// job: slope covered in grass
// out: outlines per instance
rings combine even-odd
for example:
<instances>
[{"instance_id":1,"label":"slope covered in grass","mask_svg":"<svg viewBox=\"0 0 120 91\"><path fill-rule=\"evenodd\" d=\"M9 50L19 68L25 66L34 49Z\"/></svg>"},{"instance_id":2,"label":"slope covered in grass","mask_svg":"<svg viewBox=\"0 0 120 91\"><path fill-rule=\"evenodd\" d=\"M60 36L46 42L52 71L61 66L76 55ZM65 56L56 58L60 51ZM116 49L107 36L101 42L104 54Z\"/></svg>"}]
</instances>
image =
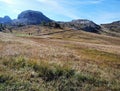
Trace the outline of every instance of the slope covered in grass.
<instances>
[{"instance_id":1,"label":"slope covered in grass","mask_svg":"<svg viewBox=\"0 0 120 91\"><path fill-rule=\"evenodd\" d=\"M27 35L27 37L25 34L21 36L21 34L17 35L14 34L0 33L0 89L2 89L2 91L5 91L6 88L11 89L17 89L17 91L52 91L81 91L79 90L88 91L104 91L108 90L115 91L119 91L120 89L119 84L120 86L120 54L119 49L120 51L119 42L120 44L120 39L115 37L111 37L100 35L94 34L78 31L72 32L74 31L64 31L66 32L61 32L53 34L40 36L31 35Z\"/></svg>"}]
</instances>

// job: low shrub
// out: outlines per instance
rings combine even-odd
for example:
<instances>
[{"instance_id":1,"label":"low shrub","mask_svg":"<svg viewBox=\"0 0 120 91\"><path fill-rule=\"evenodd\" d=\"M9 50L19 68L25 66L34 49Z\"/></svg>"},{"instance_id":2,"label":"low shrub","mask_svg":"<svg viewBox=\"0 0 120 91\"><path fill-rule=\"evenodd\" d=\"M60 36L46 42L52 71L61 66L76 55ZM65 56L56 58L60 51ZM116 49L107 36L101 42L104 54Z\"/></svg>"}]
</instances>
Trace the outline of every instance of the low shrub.
<instances>
[{"instance_id":1,"label":"low shrub","mask_svg":"<svg viewBox=\"0 0 120 91\"><path fill-rule=\"evenodd\" d=\"M3 83L8 82L13 79L13 77L9 75L5 74L0 74L0 83Z\"/></svg>"},{"instance_id":2,"label":"low shrub","mask_svg":"<svg viewBox=\"0 0 120 91\"><path fill-rule=\"evenodd\" d=\"M72 77L70 76L74 75L75 71L74 70L67 66L62 66L58 65L50 64L46 62L40 62L39 64L35 64L33 67L34 70L40 74L38 75L44 79L42 80L49 81L54 80L60 78L58 77L65 76L67 78Z\"/></svg>"},{"instance_id":3,"label":"low shrub","mask_svg":"<svg viewBox=\"0 0 120 91\"><path fill-rule=\"evenodd\" d=\"M3 65L4 65L11 68L24 68L26 65L26 59L24 57L20 56L18 57L14 57L4 58Z\"/></svg>"}]
</instances>

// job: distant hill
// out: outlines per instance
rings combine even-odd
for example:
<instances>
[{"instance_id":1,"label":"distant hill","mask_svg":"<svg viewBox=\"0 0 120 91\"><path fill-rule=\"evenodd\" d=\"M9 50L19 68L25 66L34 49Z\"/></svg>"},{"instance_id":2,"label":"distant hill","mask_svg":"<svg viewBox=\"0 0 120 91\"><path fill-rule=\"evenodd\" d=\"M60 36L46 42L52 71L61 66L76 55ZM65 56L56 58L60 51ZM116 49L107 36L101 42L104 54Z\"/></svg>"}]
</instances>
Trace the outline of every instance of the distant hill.
<instances>
[{"instance_id":1,"label":"distant hill","mask_svg":"<svg viewBox=\"0 0 120 91\"><path fill-rule=\"evenodd\" d=\"M92 21L85 19L79 19L77 20L73 20L69 22L57 22L59 23L61 27L67 27L77 30L84 30L84 31L98 33L100 31L101 27L100 26L96 24Z\"/></svg>"},{"instance_id":2,"label":"distant hill","mask_svg":"<svg viewBox=\"0 0 120 91\"><path fill-rule=\"evenodd\" d=\"M0 17L0 23L5 24L13 22L12 21L12 19L8 16L7 16L2 17L4 18Z\"/></svg>"},{"instance_id":3,"label":"distant hill","mask_svg":"<svg viewBox=\"0 0 120 91\"><path fill-rule=\"evenodd\" d=\"M104 28L108 28L106 29L112 32L115 32L120 33L120 21L116 21L111 23L105 24L101 24L101 26L106 27Z\"/></svg>"},{"instance_id":4,"label":"distant hill","mask_svg":"<svg viewBox=\"0 0 120 91\"><path fill-rule=\"evenodd\" d=\"M19 24L30 25L34 24L33 25L42 23L43 22L51 22L52 20L47 17L42 13L38 11L28 10L22 12L18 15L18 19L15 19L13 22L13 24Z\"/></svg>"}]
</instances>

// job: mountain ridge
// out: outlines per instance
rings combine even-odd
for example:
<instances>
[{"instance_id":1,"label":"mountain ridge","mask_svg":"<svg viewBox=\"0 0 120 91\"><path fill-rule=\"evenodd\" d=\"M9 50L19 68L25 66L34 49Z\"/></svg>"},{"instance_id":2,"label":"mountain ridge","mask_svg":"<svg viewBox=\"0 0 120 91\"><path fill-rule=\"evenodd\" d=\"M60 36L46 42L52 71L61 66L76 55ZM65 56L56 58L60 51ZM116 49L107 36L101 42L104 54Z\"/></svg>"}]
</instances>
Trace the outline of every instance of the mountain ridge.
<instances>
[{"instance_id":1,"label":"mountain ridge","mask_svg":"<svg viewBox=\"0 0 120 91\"><path fill-rule=\"evenodd\" d=\"M102 24L100 25L106 28L110 31L120 33L120 21L113 21L115 22L104 24Z\"/></svg>"},{"instance_id":2,"label":"mountain ridge","mask_svg":"<svg viewBox=\"0 0 120 91\"><path fill-rule=\"evenodd\" d=\"M55 28L63 28L67 27L72 29L75 30L82 30L88 32L99 33L103 31L104 29L105 28L109 31L119 32L120 34L120 26L119 28L120 24L120 21L116 21L112 23L107 24L103 24L99 25L92 21L87 19L78 19L66 22L61 21L59 22L53 20L44 15L43 13L39 11L30 10L26 10L24 11L19 14L17 19L13 19L13 20L8 16L6 16L2 18L0 18L0 23L5 24L10 24L12 26L17 26L32 25L37 25L41 24L47 26ZM104 28L102 28L103 26Z\"/></svg>"},{"instance_id":3,"label":"mountain ridge","mask_svg":"<svg viewBox=\"0 0 120 91\"><path fill-rule=\"evenodd\" d=\"M91 20L83 19L76 19L78 20L73 20L69 22L60 22L59 24L63 27L67 27L71 28L75 30L83 30L89 32L91 32L98 33L101 28L101 27L92 21Z\"/></svg>"},{"instance_id":4,"label":"mountain ridge","mask_svg":"<svg viewBox=\"0 0 120 91\"><path fill-rule=\"evenodd\" d=\"M1 17L0 18L0 23L7 24L13 21L12 20L9 16L5 15L7 16Z\"/></svg>"}]
</instances>

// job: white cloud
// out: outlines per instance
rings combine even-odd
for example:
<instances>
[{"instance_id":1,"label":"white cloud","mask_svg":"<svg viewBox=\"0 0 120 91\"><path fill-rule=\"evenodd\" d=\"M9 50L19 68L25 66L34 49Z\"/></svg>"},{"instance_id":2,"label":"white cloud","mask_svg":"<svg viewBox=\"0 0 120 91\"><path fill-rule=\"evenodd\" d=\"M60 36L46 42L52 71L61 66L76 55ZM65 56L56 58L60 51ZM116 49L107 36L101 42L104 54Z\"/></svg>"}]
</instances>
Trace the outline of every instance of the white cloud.
<instances>
[{"instance_id":1,"label":"white cloud","mask_svg":"<svg viewBox=\"0 0 120 91\"><path fill-rule=\"evenodd\" d=\"M120 20L120 13L118 12L102 12L98 17L99 21L96 21L100 23L102 22L107 23L118 20L119 18Z\"/></svg>"},{"instance_id":2,"label":"white cloud","mask_svg":"<svg viewBox=\"0 0 120 91\"><path fill-rule=\"evenodd\" d=\"M71 1L71 2L68 0L35 0L34 2L36 2L36 1L42 5L38 8L42 7L40 8L43 9L47 11L54 12L57 14L62 15L68 17L72 19L77 19L81 17L82 16L77 16L77 14L75 14L76 11L74 7L69 8L66 6L69 6L69 4L77 5L80 4L78 5L82 4L86 4L90 3L88 4L92 3L91 4L99 3L104 0L83 0L85 1L81 0L77 0L73 2L72 0ZM32 0L31 1L29 4L24 4L29 1L30 0L24 0L26 1L20 0L0 0L0 2L2 2L6 4L8 4L6 5L10 7L8 8L12 10L12 12L16 13L14 14L19 14L17 13L21 11L19 10L23 10L23 8L27 8L25 9L30 8L35 6L31 6L31 2L33 2ZM24 1L25 3L23 3ZM22 8L21 6L22 4Z\"/></svg>"},{"instance_id":3,"label":"white cloud","mask_svg":"<svg viewBox=\"0 0 120 91\"><path fill-rule=\"evenodd\" d=\"M55 12L63 15L73 19L77 19L77 18L80 18L74 14L73 14L72 9L68 9L68 8L66 8L63 6L64 4L62 2L63 0L59 1L58 0L37 0L38 2L43 3L44 5L47 6L47 8L53 10L53 12ZM68 1L69 2L69 1ZM49 8L48 7L49 7Z\"/></svg>"},{"instance_id":4,"label":"white cloud","mask_svg":"<svg viewBox=\"0 0 120 91\"><path fill-rule=\"evenodd\" d=\"M82 18L81 16L77 16L76 13L75 15L76 9L73 7L78 5L93 4L98 4L104 1L105 0L74 0L76 1L71 0L71 3L70 0L35 0L38 1L40 3L41 3L47 6L48 10L50 9L54 11L59 14L63 15L70 18L75 19ZM72 6L70 8L66 7L68 6ZM77 11L78 13L78 10Z\"/></svg>"},{"instance_id":5,"label":"white cloud","mask_svg":"<svg viewBox=\"0 0 120 91\"><path fill-rule=\"evenodd\" d=\"M52 19L61 20L62 18L65 19L76 19L83 18L92 20L98 23L99 25L101 22L105 22L105 23L120 19L120 12L119 14L118 10L114 11L106 10L101 11L101 7L94 11L93 9L92 11L88 9L90 11L85 11L87 10L83 8L88 6L85 5L89 5L100 4L102 3L106 0L70 0L72 1L68 0L30 0L32 1L28 0L0 0L0 3L2 3L2 7L1 5L0 9L2 13L1 14L2 16L6 14L11 14L11 17L17 17L18 14L23 11L29 9L31 9L43 12L46 15L50 18ZM3 7L5 8L2 8Z\"/></svg>"},{"instance_id":6,"label":"white cloud","mask_svg":"<svg viewBox=\"0 0 120 91\"><path fill-rule=\"evenodd\" d=\"M85 2L84 0L84 3L89 4L97 4L103 2L105 0L89 0Z\"/></svg>"},{"instance_id":7,"label":"white cloud","mask_svg":"<svg viewBox=\"0 0 120 91\"><path fill-rule=\"evenodd\" d=\"M112 12L103 11L95 13L93 13L92 15L84 16L87 17L87 18L92 20L98 24L104 23L108 23L119 20L120 18L120 13L118 12ZM98 13L98 14L97 15L97 13Z\"/></svg>"},{"instance_id":8,"label":"white cloud","mask_svg":"<svg viewBox=\"0 0 120 91\"><path fill-rule=\"evenodd\" d=\"M0 0L0 2L2 2L8 4L15 4L15 1L13 0Z\"/></svg>"},{"instance_id":9,"label":"white cloud","mask_svg":"<svg viewBox=\"0 0 120 91\"><path fill-rule=\"evenodd\" d=\"M83 5L94 4L98 4L103 2L105 0L76 0L73 2L71 2L67 0L62 0L59 2L65 3L63 4L74 5Z\"/></svg>"}]
</instances>

